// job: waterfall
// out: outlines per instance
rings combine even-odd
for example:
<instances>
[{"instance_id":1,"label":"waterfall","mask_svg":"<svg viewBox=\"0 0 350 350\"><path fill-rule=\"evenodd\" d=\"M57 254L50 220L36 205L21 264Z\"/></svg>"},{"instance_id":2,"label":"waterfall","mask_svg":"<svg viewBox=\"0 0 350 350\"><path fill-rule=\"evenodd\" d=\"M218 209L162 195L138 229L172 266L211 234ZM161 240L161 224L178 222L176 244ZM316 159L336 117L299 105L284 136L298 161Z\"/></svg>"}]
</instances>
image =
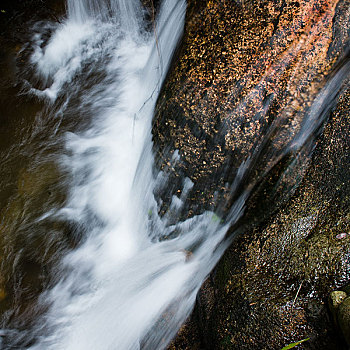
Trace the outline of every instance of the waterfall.
<instances>
[{"instance_id":1,"label":"waterfall","mask_svg":"<svg viewBox=\"0 0 350 350\"><path fill-rule=\"evenodd\" d=\"M45 123L55 126L47 131L59 145L55 160L67 176L62 179L62 186L68 190L67 199L63 206L48 209L35 223L58 221L69 223L76 245L59 260L59 265L52 272L53 283L39 296L38 305L44 310L24 334L19 331L11 338L18 338L8 348L39 350L150 350L165 349L192 311L199 289L230 243L226 236L228 230L243 214L248 193L268 172L260 174L236 195L224 222L213 212L208 211L185 220L180 215L189 193L194 184L189 178L182 178L181 196L173 196L169 209L163 216L158 215L159 205L154 194L167 184L167 171L155 171L151 129L156 101L184 27L186 0L162 0L154 25L147 22L147 15L139 0L67 0L67 17L62 23L42 25L33 36L30 64L35 72L35 83L27 83L28 92L45 102ZM330 101L335 99L350 62L333 74L311 105L300 131L291 143L284 146L277 158L308 144L311 152L314 134L321 128L329 110ZM258 147L256 153L244 160L232 184L232 193L238 189L260 155ZM11 337L13 329L2 329L0 335ZM178 152L174 152L172 162L176 164ZM276 122L270 129L276 131L280 125ZM30 341L20 343L30 333Z\"/></svg>"},{"instance_id":2,"label":"waterfall","mask_svg":"<svg viewBox=\"0 0 350 350\"><path fill-rule=\"evenodd\" d=\"M153 30L146 29L143 8L137 0L84 1L80 0L68 0L68 18L52 30L49 40L39 31L33 38L33 52L30 59L40 83L30 88L29 92L44 100L57 126L51 133L55 135L69 116L78 127L64 132L64 148L57 162L69 174L68 199L63 207L50 210L37 221L43 221L53 218L72 223L80 238L80 244L63 258L55 273L56 285L42 293L39 302L48 308L31 329L34 339L29 348L33 350L42 349L72 350L103 349L164 349L190 314L199 288L222 254L228 243L222 243L227 228L213 213L207 212L182 222L173 223L193 184L189 179L184 178L181 198L174 197L168 215L159 218L154 192L167 178L163 172L154 175L153 166L151 124L155 103L175 49L183 30L186 5L185 0L163 0ZM235 217L239 216L244 203L243 199L235 206ZM169 239L173 232L177 232L176 237Z\"/></svg>"},{"instance_id":3,"label":"waterfall","mask_svg":"<svg viewBox=\"0 0 350 350\"><path fill-rule=\"evenodd\" d=\"M84 23L87 21L94 19L98 19L106 22L119 23L124 31L131 32L138 28L142 14L142 9L140 1L130 0L88 0L84 1L78 0L76 1L68 0L67 5L67 10L70 21L75 21L79 23Z\"/></svg>"}]
</instances>

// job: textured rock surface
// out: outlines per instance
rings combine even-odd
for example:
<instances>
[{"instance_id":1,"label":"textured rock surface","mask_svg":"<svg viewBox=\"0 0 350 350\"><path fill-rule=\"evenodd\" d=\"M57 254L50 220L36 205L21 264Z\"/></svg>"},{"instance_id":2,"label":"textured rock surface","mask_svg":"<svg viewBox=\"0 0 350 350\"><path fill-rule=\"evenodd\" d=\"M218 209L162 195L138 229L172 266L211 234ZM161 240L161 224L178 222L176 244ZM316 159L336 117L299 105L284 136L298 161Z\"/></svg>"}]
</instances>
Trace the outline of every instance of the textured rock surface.
<instances>
[{"instance_id":1,"label":"textured rock surface","mask_svg":"<svg viewBox=\"0 0 350 350\"><path fill-rule=\"evenodd\" d=\"M343 291L335 291L330 294L330 310L335 312L340 304L342 303L347 296L347 294Z\"/></svg>"},{"instance_id":2,"label":"textured rock surface","mask_svg":"<svg viewBox=\"0 0 350 350\"><path fill-rule=\"evenodd\" d=\"M200 332L196 342L202 343L202 347L210 349L278 349L296 340L311 337L309 341L299 346L305 349L347 349L344 341L335 326L332 316L327 307L327 296L330 291L345 284L350 278L350 236L341 234L350 232L349 192L348 169L350 165L349 146L350 131L348 117L350 110L350 91L347 91L341 98L322 137L318 141L312 161L303 182L294 196L264 227L240 236L226 253L218 266L202 288L194 314L197 326L191 323L190 327L195 330L190 335ZM342 328L346 329L348 319L345 304L342 319ZM183 339L177 349L185 348ZM342 291L341 303L345 298ZM342 333L347 336L346 330Z\"/></svg>"},{"instance_id":3,"label":"textured rock surface","mask_svg":"<svg viewBox=\"0 0 350 350\"><path fill-rule=\"evenodd\" d=\"M299 348L310 349L342 349L345 344L333 325L327 306L327 297L330 291L343 284L350 278L349 263L350 246L349 235L349 133L350 94L348 90L342 94L326 128L318 141L311 160L312 140L299 150L290 147L302 128L302 121L315 106L315 99L330 80L349 48L349 3L345 1L209 1L189 1L186 32L178 57L159 98L153 132L159 167L172 174L165 190L161 194L160 212L166 212L171 195L181 190L183 176L189 176L194 183L184 215L191 215L207 208L212 209L220 207L223 215L239 194L231 189L241 163L248 158L253 159L251 171L244 174L239 187L252 190L244 220L238 224L242 235L238 237L201 290L190 327L189 337L199 331L197 342L207 349L277 349L301 339L311 337ZM190 349L192 345L185 345L182 332L171 347ZM332 96L322 111L328 116L337 96ZM176 149L180 157L172 157Z\"/></svg>"},{"instance_id":4,"label":"textured rock surface","mask_svg":"<svg viewBox=\"0 0 350 350\"><path fill-rule=\"evenodd\" d=\"M348 169L350 165L349 144L350 131L348 117L350 110L350 93L348 90L342 97L317 145L312 161L303 182L290 202L277 213L262 230L257 230L240 238L225 255L213 275L211 286L216 292L213 309L203 307L210 319L203 322L204 336L211 334L206 342L218 349L278 349L293 341L309 337L310 341L303 344L300 348L311 349L340 349L345 348L332 323L332 318L327 309L327 296L331 290L346 283L350 277L350 237L338 238L340 233L350 231L349 192Z\"/></svg>"},{"instance_id":5,"label":"textured rock surface","mask_svg":"<svg viewBox=\"0 0 350 350\"><path fill-rule=\"evenodd\" d=\"M347 32L336 36L332 32L344 30L343 23L346 18L345 1L341 4L336 1L248 1L243 3L222 0L218 1L190 1L186 31L179 58L169 76L159 99L154 125L154 139L158 153L159 166L173 174L167 192L163 197L163 212L168 207L167 198L181 188L180 180L184 174L196 183L190 196L191 210L197 212L199 202L202 209L215 207L220 202L224 214L226 206L232 204L238 194L230 188L238 172L239 166L248 159L254 169L247 173L240 185L240 189L258 187L263 182L271 182L271 190L263 194L264 202L284 201L287 186L290 190L297 183L304 170L305 158L309 152L308 144L302 149L296 150L292 147L294 138L300 130L303 118L312 106L312 102L326 82L325 78L343 53ZM170 161L175 148L179 150L180 159L175 164ZM336 10L338 21L332 26ZM280 182L276 185L276 178L281 178ZM270 176L262 177L272 170Z\"/></svg>"}]
</instances>

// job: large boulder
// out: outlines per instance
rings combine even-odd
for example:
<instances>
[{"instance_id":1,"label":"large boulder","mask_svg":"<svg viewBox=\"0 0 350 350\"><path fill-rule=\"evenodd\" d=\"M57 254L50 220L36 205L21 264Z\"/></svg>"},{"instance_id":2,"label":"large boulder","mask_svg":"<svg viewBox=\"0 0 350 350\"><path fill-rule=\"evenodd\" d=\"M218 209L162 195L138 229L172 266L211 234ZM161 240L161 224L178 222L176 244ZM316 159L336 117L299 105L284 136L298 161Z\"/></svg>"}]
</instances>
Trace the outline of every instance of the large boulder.
<instances>
[{"instance_id":1,"label":"large boulder","mask_svg":"<svg viewBox=\"0 0 350 350\"><path fill-rule=\"evenodd\" d=\"M185 176L190 177L194 184L184 216L207 209L214 209L224 216L228 209L243 191L256 192L254 201L249 205L265 217L278 202L286 201L286 193L291 193L302 177L308 156L312 148L311 138L306 138L303 123L318 109L324 111L330 108L340 83L331 89L326 87L345 54L348 33L344 28L347 2L323 1L254 1L236 2L220 0L216 1L190 1L184 38L178 57L174 64L158 101L153 130L155 147L159 167L168 171L170 175L168 183L163 192L161 214L169 208L169 199L181 189L181 179ZM315 99L322 92L329 95L327 104L318 107ZM255 212L249 219L254 221L257 216ZM311 123L310 129L321 127ZM311 136L316 133L310 130Z\"/></svg>"},{"instance_id":2,"label":"large boulder","mask_svg":"<svg viewBox=\"0 0 350 350\"><path fill-rule=\"evenodd\" d=\"M181 192L183 177L189 177L194 184L182 214L186 218L207 209L215 210L224 220L229 217L230 208L243 193L248 193L245 213L239 222L234 222L230 234L238 236L201 289L193 317L170 348L195 348L196 344L209 349L277 349L304 338L311 338L299 347L313 349L341 349L345 343L332 325L332 318L326 306L328 294L349 279L349 166L349 92L346 88L348 71L349 29L349 2L340 0L282 1L190 1L188 9L184 38L158 101L153 127L153 134L157 163L170 177L159 195L159 214L167 213L172 196ZM199 334L196 341L192 339L194 334Z\"/></svg>"},{"instance_id":3,"label":"large boulder","mask_svg":"<svg viewBox=\"0 0 350 350\"><path fill-rule=\"evenodd\" d=\"M197 307L198 320L204 341L210 348L221 349L278 349L289 343L306 338L311 338L300 347L306 349L345 349L344 341L336 328L327 306L328 295L334 290L346 284L350 277L350 188L349 184L350 148L349 142L350 128L348 117L350 113L350 89L341 98L322 136L318 141L312 160L302 184L286 206L282 207L265 225L240 237L226 253L201 293ZM212 295L204 290L213 291Z\"/></svg>"}]
</instances>

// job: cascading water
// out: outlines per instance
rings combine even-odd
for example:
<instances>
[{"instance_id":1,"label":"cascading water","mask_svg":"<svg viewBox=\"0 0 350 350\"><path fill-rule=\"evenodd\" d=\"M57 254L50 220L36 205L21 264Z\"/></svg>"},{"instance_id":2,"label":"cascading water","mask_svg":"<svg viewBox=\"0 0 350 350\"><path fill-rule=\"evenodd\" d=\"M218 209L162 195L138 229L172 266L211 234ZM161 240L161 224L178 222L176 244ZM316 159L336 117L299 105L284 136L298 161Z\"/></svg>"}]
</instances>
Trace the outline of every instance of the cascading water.
<instances>
[{"instance_id":1,"label":"cascading water","mask_svg":"<svg viewBox=\"0 0 350 350\"><path fill-rule=\"evenodd\" d=\"M138 0L93 1L69 0L68 5L68 19L56 29L46 44L41 34L36 34L31 62L35 67L43 88L30 87L30 93L44 98L55 113L54 118L64 118L71 100L79 100L78 109L72 111L78 115L93 115L91 123L83 130L65 133L65 155L59 157L60 166L71 174L68 200L64 208L51 210L42 216L39 221L54 217L74 223L79 230L83 243L63 259L55 287L44 293L40 299L42 304L48 305L48 311L41 317L32 331L35 339L29 349L101 349L164 349L191 311L199 288L207 275L217 262L225 247L221 242L228 228L213 220L213 213L206 213L175 225L168 224L169 216L159 218L153 192L165 180L161 172L155 179L152 173L153 161L151 135L151 123L155 103L173 53L183 29L186 4L184 0L166 0L162 3L156 23L157 34L147 32L143 27L142 8ZM182 198L174 198L171 208L172 217L179 210L192 184L189 179L184 179ZM178 237L168 240L161 239L176 230ZM241 209L239 205L236 209L238 216ZM82 88L88 81L89 88Z\"/></svg>"},{"instance_id":2,"label":"cascading water","mask_svg":"<svg viewBox=\"0 0 350 350\"><path fill-rule=\"evenodd\" d=\"M63 257L59 268L54 271L56 284L41 295L39 303L47 308L30 329L32 341L30 345L16 344L16 348L77 350L102 349L164 349L192 310L198 290L230 242L225 236L228 229L243 213L246 198L254 183L236 199L224 224L213 212L206 212L181 222L180 211L193 184L190 179L183 179L181 198L173 196L169 211L162 217L158 216L158 204L153 194L166 183L167 175L162 172L154 175L151 133L151 124L156 100L176 46L183 30L186 5L185 0L163 0L155 23L156 33L148 30L144 20L144 10L138 0L68 0L68 19L56 27L46 26L42 29L53 33L47 41L45 33L39 31L34 37L33 52L30 59L35 69L39 84L29 84L29 93L45 99L49 116L55 121L52 136L64 135L64 146L56 161L68 175L68 199L63 208L52 208L37 219L38 223L53 219L71 223L77 235L78 247ZM294 140L283 152L301 148L321 125L330 96L334 100L348 63L324 87L305 118L303 127ZM241 166L232 187L234 192L254 159L247 159ZM64 125L70 117L72 124L80 125L73 130L65 130ZM3 330L0 335L10 334L11 330ZM176 162L176 151L172 161Z\"/></svg>"}]
</instances>

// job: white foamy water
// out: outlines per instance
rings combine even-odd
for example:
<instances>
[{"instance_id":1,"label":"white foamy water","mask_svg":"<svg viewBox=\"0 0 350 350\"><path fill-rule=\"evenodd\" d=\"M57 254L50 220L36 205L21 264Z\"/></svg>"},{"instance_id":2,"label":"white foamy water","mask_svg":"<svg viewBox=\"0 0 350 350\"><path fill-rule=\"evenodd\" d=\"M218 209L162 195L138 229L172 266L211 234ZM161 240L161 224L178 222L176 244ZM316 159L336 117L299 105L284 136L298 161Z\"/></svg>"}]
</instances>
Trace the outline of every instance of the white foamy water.
<instances>
[{"instance_id":1,"label":"white foamy water","mask_svg":"<svg viewBox=\"0 0 350 350\"><path fill-rule=\"evenodd\" d=\"M53 103L64 95L68 101L80 88L75 79L76 75L91 71L93 64L103 56L109 57L104 66L105 80L96 81L96 86L81 94L81 115L87 105L94 113L90 127L84 131L65 134L66 156L62 157L61 164L72 173L69 202L54 215L74 223L82 229L84 243L64 258L60 280L54 288L42 295L42 301L50 305L50 309L37 326L38 340L30 349L95 350L164 349L192 310L199 288L224 251L225 246L222 242L227 229L212 213L208 212L174 225L168 223L166 214L163 219L157 216L157 205L152 191L166 179L166 175L161 173L155 179L152 174L153 160L151 134L151 124L155 103L174 51L183 30L186 5L185 0L163 0L156 23L157 33L146 33L142 27L142 8L137 0L94 1L70 0L68 4L68 20L57 28L48 43L44 45L40 35L36 36L32 62L47 87L31 91ZM174 216L186 199L186 194L193 184L189 179L183 179L183 190L181 198L174 197L170 210ZM242 199L236 206L233 214L235 218L240 215L244 204ZM176 238L163 240L174 231L178 233Z\"/></svg>"}]
</instances>

